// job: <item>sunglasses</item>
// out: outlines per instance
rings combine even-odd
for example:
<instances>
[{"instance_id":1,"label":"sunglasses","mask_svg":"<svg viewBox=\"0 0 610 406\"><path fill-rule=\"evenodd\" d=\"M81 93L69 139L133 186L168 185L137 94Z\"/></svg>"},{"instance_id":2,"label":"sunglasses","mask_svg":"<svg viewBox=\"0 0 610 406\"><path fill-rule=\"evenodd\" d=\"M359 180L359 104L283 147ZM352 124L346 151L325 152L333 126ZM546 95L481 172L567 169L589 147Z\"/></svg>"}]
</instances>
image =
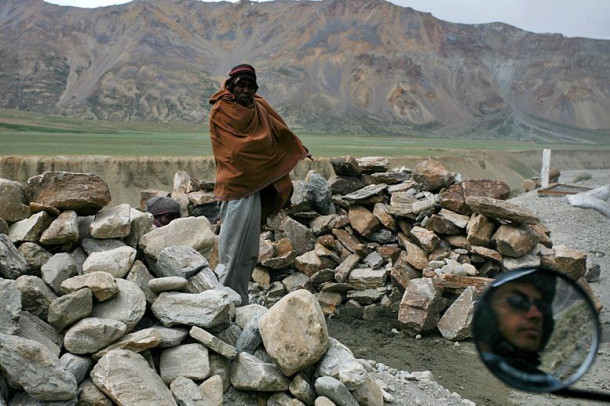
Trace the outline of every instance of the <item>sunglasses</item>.
<instances>
[{"instance_id":1,"label":"sunglasses","mask_svg":"<svg viewBox=\"0 0 610 406\"><path fill-rule=\"evenodd\" d=\"M539 311L544 314L549 314L551 310L550 305L545 301L541 299L532 300L528 295L516 293L504 298L504 300L512 309L516 311L525 313L529 311L532 306L536 306Z\"/></svg>"}]
</instances>

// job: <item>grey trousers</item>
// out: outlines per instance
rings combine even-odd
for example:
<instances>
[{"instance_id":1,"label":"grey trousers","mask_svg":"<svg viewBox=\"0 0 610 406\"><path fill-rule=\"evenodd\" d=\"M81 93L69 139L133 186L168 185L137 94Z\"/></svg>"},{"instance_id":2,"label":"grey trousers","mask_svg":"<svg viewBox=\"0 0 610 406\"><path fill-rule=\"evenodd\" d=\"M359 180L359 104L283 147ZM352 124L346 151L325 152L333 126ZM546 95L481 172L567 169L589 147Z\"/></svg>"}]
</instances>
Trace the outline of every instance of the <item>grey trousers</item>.
<instances>
[{"instance_id":1,"label":"grey trousers","mask_svg":"<svg viewBox=\"0 0 610 406\"><path fill-rule=\"evenodd\" d=\"M238 293L242 299L241 306L249 304L248 289L248 284L253 270L258 260L261 217L261 202L259 193L254 194L239 200L222 202L220 211L221 225L219 236L219 262L225 267L224 272L220 277L220 282Z\"/></svg>"}]
</instances>

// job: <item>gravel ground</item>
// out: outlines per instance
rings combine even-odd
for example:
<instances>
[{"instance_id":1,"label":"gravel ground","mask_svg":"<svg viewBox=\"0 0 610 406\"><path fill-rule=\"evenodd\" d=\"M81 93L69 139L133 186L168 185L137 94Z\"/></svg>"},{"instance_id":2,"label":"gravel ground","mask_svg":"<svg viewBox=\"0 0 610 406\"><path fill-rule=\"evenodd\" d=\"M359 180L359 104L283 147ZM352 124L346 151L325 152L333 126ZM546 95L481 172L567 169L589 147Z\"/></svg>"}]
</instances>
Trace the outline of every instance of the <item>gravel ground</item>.
<instances>
[{"instance_id":1,"label":"gravel ground","mask_svg":"<svg viewBox=\"0 0 610 406\"><path fill-rule=\"evenodd\" d=\"M597 358L591 368L580 381L575 384L575 388L606 392L610 392L610 219L593 209L584 209L571 206L565 196L540 196L536 190L514 197L510 201L537 214L549 230L554 245L564 245L587 253L587 264L588 268L595 264L599 265L601 270L600 280L590 284L593 291L601 301L604 307L599 315L602 329L602 340ZM580 170L578 171L562 171L559 183L589 187L594 188L610 184L610 170ZM534 395L515 393L515 404L560 405L583 405L585 401L562 398L550 395ZM591 175L591 179L583 181L576 180L585 173ZM587 401L586 405L605 404L605 403Z\"/></svg>"}]
</instances>

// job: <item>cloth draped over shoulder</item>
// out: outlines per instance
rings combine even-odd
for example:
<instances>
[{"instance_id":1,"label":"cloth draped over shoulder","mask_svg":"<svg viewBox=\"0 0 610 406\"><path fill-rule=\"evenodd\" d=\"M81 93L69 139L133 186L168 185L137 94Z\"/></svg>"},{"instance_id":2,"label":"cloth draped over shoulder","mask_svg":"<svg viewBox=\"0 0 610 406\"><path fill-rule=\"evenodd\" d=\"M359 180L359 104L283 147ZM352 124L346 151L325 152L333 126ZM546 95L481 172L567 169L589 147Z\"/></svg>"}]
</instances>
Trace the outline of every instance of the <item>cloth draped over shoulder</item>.
<instances>
[{"instance_id":1,"label":"cloth draped over shoulder","mask_svg":"<svg viewBox=\"0 0 610 406\"><path fill-rule=\"evenodd\" d=\"M264 211L276 212L286 204L292 190L292 183L289 174L299 161L308 155L308 151L297 136L290 130L284 121L262 97L254 95L254 108L247 108L234 101L233 95L227 89L222 89L210 98L210 102L213 106L210 113L210 133L216 168L216 183L214 193L216 199L223 201L242 199L273 185L277 195L272 208L266 207ZM262 201L265 205L265 195Z\"/></svg>"}]
</instances>

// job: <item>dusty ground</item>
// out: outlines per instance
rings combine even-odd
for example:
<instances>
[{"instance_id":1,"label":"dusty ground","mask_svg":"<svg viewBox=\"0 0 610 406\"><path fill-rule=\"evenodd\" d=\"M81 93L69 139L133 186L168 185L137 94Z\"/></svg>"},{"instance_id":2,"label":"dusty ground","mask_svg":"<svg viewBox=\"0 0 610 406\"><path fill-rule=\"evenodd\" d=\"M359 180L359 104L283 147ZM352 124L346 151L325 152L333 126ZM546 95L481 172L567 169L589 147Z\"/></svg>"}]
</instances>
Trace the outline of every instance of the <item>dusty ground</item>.
<instances>
[{"instance_id":1,"label":"dusty ground","mask_svg":"<svg viewBox=\"0 0 610 406\"><path fill-rule=\"evenodd\" d=\"M532 394L516 391L506 386L490 374L479 359L473 344L470 340L456 343L443 339L439 333L430 335L418 340L406 336L398 331L392 318L380 318L373 322L367 322L341 315L328 320L329 334L349 347L357 357L374 360L396 369L410 372L419 371L431 371L438 382L451 392L457 392L462 398L470 400L479 405L595 405L604 403L563 398L546 394ZM610 295L610 220L597 211L572 207L564 197L541 197L534 191L514 197L511 201L535 212L551 232L551 237L555 245L566 245L587 253L589 266L595 262L601 266L601 280L590 285L604 305L600 318L602 326L602 341L598 355L592 367L574 387L599 391L610 392ZM562 171L560 183L577 184L583 186L594 187L610 184L610 170L581 170L577 171ZM577 183L573 182L576 176L585 172L591 174L593 179ZM450 404L444 401L438 404Z\"/></svg>"}]
</instances>

